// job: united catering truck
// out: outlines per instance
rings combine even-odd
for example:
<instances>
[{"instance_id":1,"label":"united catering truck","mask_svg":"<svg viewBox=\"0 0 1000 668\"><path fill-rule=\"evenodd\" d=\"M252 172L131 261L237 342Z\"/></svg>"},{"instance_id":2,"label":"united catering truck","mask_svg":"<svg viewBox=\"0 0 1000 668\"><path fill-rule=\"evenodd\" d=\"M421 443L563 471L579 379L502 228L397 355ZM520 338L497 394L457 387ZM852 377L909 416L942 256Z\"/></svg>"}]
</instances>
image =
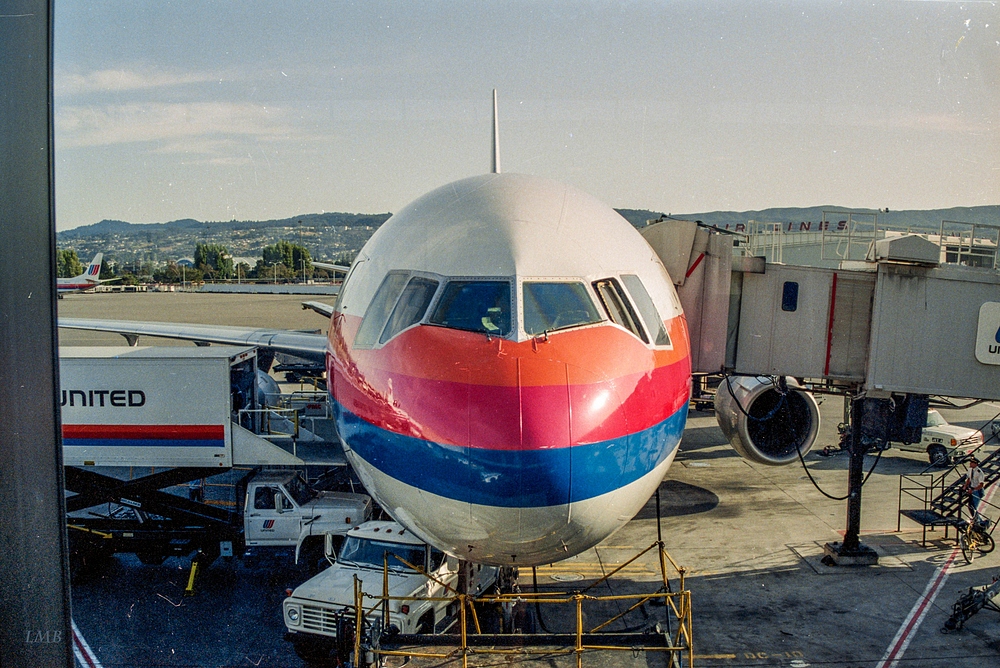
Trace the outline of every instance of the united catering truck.
<instances>
[{"instance_id":1,"label":"united catering truck","mask_svg":"<svg viewBox=\"0 0 1000 668\"><path fill-rule=\"evenodd\" d=\"M249 547L294 547L296 561L305 552L311 560L320 558L352 528L370 517L373 503L366 494L313 490L301 476L304 460L255 433L268 408L258 400L258 373L254 347L144 347L61 348L60 353L60 391L64 460L72 553L86 564L98 562L115 552L133 552L146 563L159 563L169 556L184 556L196 551L202 563L220 556L243 556ZM205 491L204 480L213 480L214 497Z\"/></svg>"}]
</instances>

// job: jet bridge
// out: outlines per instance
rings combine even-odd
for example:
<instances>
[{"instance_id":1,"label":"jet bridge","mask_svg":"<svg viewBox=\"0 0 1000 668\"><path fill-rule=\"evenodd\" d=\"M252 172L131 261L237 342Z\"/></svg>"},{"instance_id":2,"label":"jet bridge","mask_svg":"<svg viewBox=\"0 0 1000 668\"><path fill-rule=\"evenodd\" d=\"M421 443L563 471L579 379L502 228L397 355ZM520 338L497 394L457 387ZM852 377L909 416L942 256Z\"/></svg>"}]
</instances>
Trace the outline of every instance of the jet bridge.
<instances>
[{"instance_id":1,"label":"jet bridge","mask_svg":"<svg viewBox=\"0 0 1000 668\"><path fill-rule=\"evenodd\" d=\"M741 241L736 235L691 221L668 220L649 225L642 233L664 263L673 280L689 322L694 373L726 375L714 400L720 425L737 450L752 460L767 464L788 464L807 452L816 436L819 416L808 389L841 393L851 398L848 528L844 543L828 545L828 552L839 563L874 563L878 557L859 543L861 474L864 453L881 441L918 439L928 395L1000 401L1000 273L996 269L940 264L941 248L917 234L872 242L866 261L845 262L835 269L783 265L735 254ZM762 388L759 376L778 379L770 388Z\"/></svg>"},{"instance_id":2,"label":"jet bridge","mask_svg":"<svg viewBox=\"0 0 1000 668\"><path fill-rule=\"evenodd\" d=\"M642 231L671 274L688 317L694 372L795 377L830 386L882 396L896 392L1000 400L1000 272L993 269L939 264L940 250L936 244L915 235L877 241L866 262L846 263L838 270L765 263L763 259L734 255L736 236L694 222L668 220L647 227Z\"/></svg>"}]
</instances>

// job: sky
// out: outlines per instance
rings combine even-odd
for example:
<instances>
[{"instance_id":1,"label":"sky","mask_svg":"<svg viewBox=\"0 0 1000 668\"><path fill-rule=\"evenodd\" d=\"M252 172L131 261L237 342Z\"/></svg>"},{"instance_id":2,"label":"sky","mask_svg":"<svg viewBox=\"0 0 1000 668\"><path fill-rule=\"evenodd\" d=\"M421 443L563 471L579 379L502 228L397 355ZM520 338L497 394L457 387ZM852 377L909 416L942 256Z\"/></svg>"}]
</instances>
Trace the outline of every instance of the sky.
<instances>
[{"instance_id":1,"label":"sky","mask_svg":"<svg viewBox=\"0 0 1000 668\"><path fill-rule=\"evenodd\" d=\"M502 170L554 178L579 188L615 207L681 213L793 206L922 209L1000 204L1000 7L997 2L642 1L432 2L264 2L56 0L54 28L55 173L57 230L114 219L140 223L192 218L205 221L274 219L327 211L389 213L447 182L490 171L492 88L499 96Z\"/></svg>"}]
</instances>

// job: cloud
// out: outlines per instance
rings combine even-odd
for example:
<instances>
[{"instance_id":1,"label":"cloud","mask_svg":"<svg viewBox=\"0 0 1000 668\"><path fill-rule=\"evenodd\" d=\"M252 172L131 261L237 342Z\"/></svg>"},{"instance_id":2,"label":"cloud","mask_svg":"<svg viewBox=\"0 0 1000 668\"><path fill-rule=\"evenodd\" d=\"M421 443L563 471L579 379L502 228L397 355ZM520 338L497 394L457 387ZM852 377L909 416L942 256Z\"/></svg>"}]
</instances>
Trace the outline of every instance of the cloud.
<instances>
[{"instance_id":1,"label":"cloud","mask_svg":"<svg viewBox=\"0 0 1000 668\"><path fill-rule=\"evenodd\" d=\"M192 103L130 103L122 105L88 106L61 106L57 108L55 122L56 147L64 149L153 142L159 144L155 149L159 152L192 152L210 154L225 146L227 141L239 137L250 137L260 140L288 138L294 129L285 121L287 114L282 108L242 103L214 102Z\"/></svg>"},{"instance_id":2,"label":"cloud","mask_svg":"<svg viewBox=\"0 0 1000 668\"><path fill-rule=\"evenodd\" d=\"M158 71L142 72L126 69L109 69L82 74L74 74L63 72L56 72L54 79L54 96L59 97L91 93L101 93L144 90L179 86L220 80L219 75L202 72L185 72L179 73Z\"/></svg>"}]
</instances>

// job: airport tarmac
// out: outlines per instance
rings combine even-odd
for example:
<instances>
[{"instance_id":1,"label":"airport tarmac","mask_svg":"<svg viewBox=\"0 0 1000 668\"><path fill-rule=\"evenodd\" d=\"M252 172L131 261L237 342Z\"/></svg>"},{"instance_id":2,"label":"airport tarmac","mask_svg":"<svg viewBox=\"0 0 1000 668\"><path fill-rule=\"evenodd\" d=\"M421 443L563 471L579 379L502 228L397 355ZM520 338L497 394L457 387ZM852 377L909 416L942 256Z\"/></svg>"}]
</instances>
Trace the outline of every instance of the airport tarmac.
<instances>
[{"instance_id":1,"label":"airport tarmac","mask_svg":"<svg viewBox=\"0 0 1000 668\"><path fill-rule=\"evenodd\" d=\"M904 518L897 532L901 476L924 472L926 457L890 450L883 454L863 490L862 540L880 554L879 566L846 568L821 563L823 543L841 540L846 523L846 501L826 499L798 464L777 468L744 461L727 445L711 412L691 412L677 459L661 486L661 527L666 547L675 562L688 568L687 585L692 595L695 666L977 667L1000 664L1000 614L984 610L969 620L961 632L940 633L955 600L971 586L986 585L1000 570L1000 550L967 563L941 530L929 534L924 547L920 528ZM280 555L253 565L217 563L201 574L197 596L183 597L189 563L173 558L158 566L143 565L131 556L118 556L102 577L73 584L73 613L78 628L103 666L302 666L283 636L280 604L286 590L309 576ZM300 308L302 296L175 293L69 295L58 303L60 316L176 321L325 330L324 318ZM574 558L538 570L541 587L577 590L656 541L656 506L652 499L632 522L600 546ZM820 456L823 446L836 444L844 407L840 397L826 396L822 400L820 438L805 462L819 486L834 497L846 494L847 455ZM646 592L656 588L658 562L652 552L634 562L597 594ZM629 651L586 653L584 666L666 666L662 653ZM941 410L947 421L978 428L1000 413L997 404L985 404L963 411ZM476 657L473 665L574 665L573 657ZM62 345L123 345L119 335L60 330ZM570 631L572 614L543 611L543 619L552 631ZM629 616L627 625L643 625L663 618L664 608L647 607L648 618ZM461 665L458 660L413 660L410 665ZM143 338L140 345L191 345ZM531 590L530 572L521 571L522 588ZM868 456L866 470L876 462Z\"/></svg>"}]
</instances>

